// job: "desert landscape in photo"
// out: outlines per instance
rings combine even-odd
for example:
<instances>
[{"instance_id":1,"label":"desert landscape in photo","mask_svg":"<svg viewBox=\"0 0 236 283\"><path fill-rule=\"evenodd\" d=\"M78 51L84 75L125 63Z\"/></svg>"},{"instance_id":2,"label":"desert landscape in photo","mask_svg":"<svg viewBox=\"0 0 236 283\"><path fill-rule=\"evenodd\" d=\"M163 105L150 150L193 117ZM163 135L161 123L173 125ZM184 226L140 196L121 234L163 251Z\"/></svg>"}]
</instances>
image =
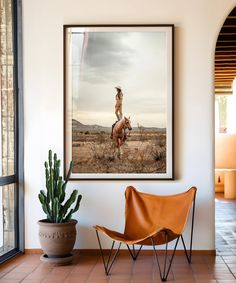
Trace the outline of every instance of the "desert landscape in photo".
<instances>
[{"instance_id":1,"label":"desert landscape in photo","mask_svg":"<svg viewBox=\"0 0 236 283\"><path fill-rule=\"evenodd\" d=\"M133 127L132 131L127 133L127 139L121 149L121 156L117 156L117 150L112 139L110 137L111 131L111 127L104 127L97 125L85 125L76 120L73 119L72 124L72 147L73 173L154 173L166 173L166 129L164 128L145 127L138 125Z\"/></svg>"}]
</instances>

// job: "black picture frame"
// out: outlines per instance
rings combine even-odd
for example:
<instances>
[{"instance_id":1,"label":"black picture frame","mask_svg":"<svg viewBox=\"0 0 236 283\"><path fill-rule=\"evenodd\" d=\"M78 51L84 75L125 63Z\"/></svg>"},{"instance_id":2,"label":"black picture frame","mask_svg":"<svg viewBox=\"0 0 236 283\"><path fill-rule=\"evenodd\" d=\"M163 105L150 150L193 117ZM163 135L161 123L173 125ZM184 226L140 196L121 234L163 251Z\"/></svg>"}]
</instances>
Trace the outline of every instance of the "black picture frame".
<instances>
[{"instance_id":1,"label":"black picture frame","mask_svg":"<svg viewBox=\"0 0 236 283\"><path fill-rule=\"evenodd\" d=\"M66 173L71 159L73 163L73 169L70 180L174 180L174 43L174 25L170 24L164 25L64 25L64 123L64 168ZM124 117L129 118L133 129L125 142L120 148L121 154L116 152L116 141L110 138L111 128L116 119L115 112L115 102L117 87L122 88L123 95Z\"/></svg>"}]
</instances>

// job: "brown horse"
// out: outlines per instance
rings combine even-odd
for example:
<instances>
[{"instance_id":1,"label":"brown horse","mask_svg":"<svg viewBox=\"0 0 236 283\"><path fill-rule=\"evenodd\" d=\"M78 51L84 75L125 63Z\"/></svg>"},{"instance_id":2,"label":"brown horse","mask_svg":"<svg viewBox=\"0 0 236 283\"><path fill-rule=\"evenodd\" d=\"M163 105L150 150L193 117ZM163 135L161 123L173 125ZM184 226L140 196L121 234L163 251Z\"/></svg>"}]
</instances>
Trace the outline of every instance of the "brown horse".
<instances>
[{"instance_id":1,"label":"brown horse","mask_svg":"<svg viewBox=\"0 0 236 283\"><path fill-rule=\"evenodd\" d=\"M120 157L120 148L123 144L126 138L126 135L125 130L127 129L131 131L132 129L131 124L130 117L128 118L124 117L124 118L118 121L114 126L112 136L114 142L116 147L118 148L118 157Z\"/></svg>"}]
</instances>

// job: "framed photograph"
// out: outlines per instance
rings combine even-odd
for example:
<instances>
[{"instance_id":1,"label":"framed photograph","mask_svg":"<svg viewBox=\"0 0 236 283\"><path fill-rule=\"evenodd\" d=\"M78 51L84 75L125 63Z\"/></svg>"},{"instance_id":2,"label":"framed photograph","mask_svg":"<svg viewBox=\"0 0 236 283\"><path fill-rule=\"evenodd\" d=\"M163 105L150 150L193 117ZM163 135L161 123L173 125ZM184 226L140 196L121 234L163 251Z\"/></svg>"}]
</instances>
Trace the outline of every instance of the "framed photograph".
<instances>
[{"instance_id":1,"label":"framed photograph","mask_svg":"<svg viewBox=\"0 0 236 283\"><path fill-rule=\"evenodd\" d=\"M90 26L64 25L64 151L65 171L67 171L70 161L73 160L73 170L70 179L89 180L105 179L110 180L133 179L173 179L173 85L173 63L174 25L106 25Z\"/></svg>"}]
</instances>

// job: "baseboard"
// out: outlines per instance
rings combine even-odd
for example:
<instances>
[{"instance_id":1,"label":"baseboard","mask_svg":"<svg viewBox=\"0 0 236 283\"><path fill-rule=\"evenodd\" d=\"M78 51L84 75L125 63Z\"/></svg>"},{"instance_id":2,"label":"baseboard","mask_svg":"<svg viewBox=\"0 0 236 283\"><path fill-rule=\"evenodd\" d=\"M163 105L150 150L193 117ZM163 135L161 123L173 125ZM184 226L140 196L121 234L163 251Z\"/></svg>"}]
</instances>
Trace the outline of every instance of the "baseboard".
<instances>
[{"instance_id":1,"label":"baseboard","mask_svg":"<svg viewBox=\"0 0 236 283\"><path fill-rule=\"evenodd\" d=\"M85 255L85 254L92 255L100 255L100 250L98 249L74 249L73 252L75 253L79 253ZM216 251L214 250L192 250L192 254L195 255L207 255L214 256L216 255ZM25 249L25 254L41 254L43 253L42 249ZM149 250L143 250L140 252L144 255L153 255L153 250L151 249ZM182 250L176 250L176 255L184 255L186 251ZM127 249L121 249L120 252L120 254L127 254L129 253ZM104 249L104 253L109 253L110 250L108 249ZM163 253L166 251L162 250L158 251L159 253ZM172 253L173 251L174 250L169 250L168 253Z\"/></svg>"},{"instance_id":2,"label":"baseboard","mask_svg":"<svg viewBox=\"0 0 236 283\"><path fill-rule=\"evenodd\" d=\"M25 249L24 252L26 254L43 254L43 253L42 249Z\"/></svg>"}]
</instances>

